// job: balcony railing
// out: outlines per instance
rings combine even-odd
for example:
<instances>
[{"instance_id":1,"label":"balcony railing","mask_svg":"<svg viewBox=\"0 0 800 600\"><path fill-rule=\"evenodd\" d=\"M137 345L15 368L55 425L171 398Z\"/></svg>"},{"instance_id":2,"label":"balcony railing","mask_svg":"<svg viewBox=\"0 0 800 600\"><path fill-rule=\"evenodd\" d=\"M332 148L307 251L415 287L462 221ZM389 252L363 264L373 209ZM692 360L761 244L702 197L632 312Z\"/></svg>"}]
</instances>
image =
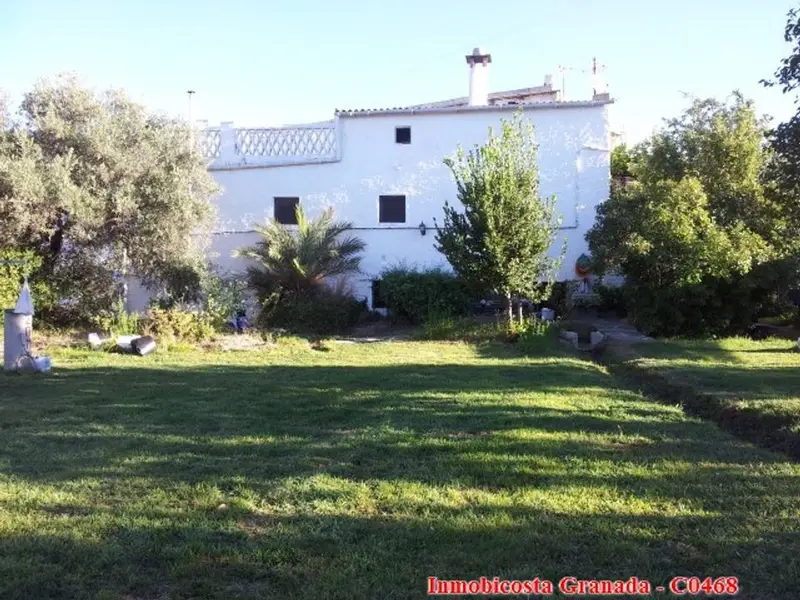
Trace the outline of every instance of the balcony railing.
<instances>
[{"instance_id":1,"label":"balcony railing","mask_svg":"<svg viewBox=\"0 0 800 600\"><path fill-rule=\"evenodd\" d=\"M198 144L203 156L210 160L209 169L238 168L331 162L340 160L339 130L336 120L308 125L266 128L233 128L230 123L224 123L218 128L205 128L199 132Z\"/></svg>"}]
</instances>

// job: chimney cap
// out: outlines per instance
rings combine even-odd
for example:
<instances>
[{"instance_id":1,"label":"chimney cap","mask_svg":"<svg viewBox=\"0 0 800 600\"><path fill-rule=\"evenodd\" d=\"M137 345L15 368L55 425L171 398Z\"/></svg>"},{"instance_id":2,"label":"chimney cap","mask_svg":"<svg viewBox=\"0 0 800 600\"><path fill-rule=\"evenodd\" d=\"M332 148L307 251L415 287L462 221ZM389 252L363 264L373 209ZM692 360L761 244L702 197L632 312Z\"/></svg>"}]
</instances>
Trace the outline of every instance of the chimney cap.
<instances>
[{"instance_id":1,"label":"chimney cap","mask_svg":"<svg viewBox=\"0 0 800 600\"><path fill-rule=\"evenodd\" d=\"M470 55L466 55L466 60L468 64L472 65L480 63L485 65L492 62L491 54L485 51L480 47L475 47Z\"/></svg>"}]
</instances>

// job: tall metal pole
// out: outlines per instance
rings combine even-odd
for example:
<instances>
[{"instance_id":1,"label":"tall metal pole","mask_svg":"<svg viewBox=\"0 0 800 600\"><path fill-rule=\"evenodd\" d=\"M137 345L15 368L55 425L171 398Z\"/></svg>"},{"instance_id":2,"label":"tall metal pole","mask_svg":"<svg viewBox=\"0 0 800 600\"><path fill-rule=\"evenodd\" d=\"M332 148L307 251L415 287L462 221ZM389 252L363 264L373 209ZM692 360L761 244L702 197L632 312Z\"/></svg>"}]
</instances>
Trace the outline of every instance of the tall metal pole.
<instances>
[{"instance_id":1,"label":"tall metal pole","mask_svg":"<svg viewBox=\"0 0 800 600\"><path fill-rule=\"evenodd\" d=\"M187 90L188 102L187 113L187 117L190 127L193 127L192 100L193 96L196 93L195 90Z\"/></svg>"},{"instance_id":2,"label":"tall metal pole","mask_svg":"<svg viewBox=\"0 0 800 600\"><path fill-rule=\"evenodd\" d=\"M196 92L190 89L191 90L187 90L187 114L189 134L188 144L190 151L193 147L196 142L195 137L195 133L193 120L192 107L192 100L193 96Z\"/></svg>"}]
</instances>

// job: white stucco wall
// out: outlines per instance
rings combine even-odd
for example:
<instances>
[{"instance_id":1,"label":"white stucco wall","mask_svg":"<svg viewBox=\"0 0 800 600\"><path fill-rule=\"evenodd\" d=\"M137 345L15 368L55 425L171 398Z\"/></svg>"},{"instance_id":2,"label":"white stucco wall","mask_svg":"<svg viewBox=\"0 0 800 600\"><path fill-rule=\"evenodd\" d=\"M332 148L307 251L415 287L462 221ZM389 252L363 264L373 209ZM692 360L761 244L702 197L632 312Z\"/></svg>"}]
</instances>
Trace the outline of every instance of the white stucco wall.
<instances>
[{"instance_id":1,"label":"white stucco wall","mask_svg":"<svg viewBox=\"0 0 800 600\"><path fill-rule=\"evenodd\" d=\"M363 274L354 282L358 296L369 297L370 281L385 267L402 262L412 266L446 265L446 261L434 248L434 230L422 236L417 228L422 221L431 229L435 218L441 223L445 199L457 205L455 184L442 159L454 152L459 144L466 148L486 140L489 126L498 126L501 118L512 118L512 111L488 107L477 111L419 114L340 116L338 120L341 161L317 164L217 170L211 172L224 191L218 201L219 220L212 248L213 260L228 270L242 269L242 261L232 258L232 250L253 243L258 235L251 233L253 224L272 217L274 196L298 196L309 217L329 206L335 207L336 218L351 221L367 245L362 264ZM574 262L587 249L583 236L594 220L596 205L607 197L609 182L609 134L607 105L592 106L526 109L525 114L534 124L539 148L541 187L543 194L556 194L563 227L552 252L558 252L565 237L569 245L559 279L574 279ZM378 196L384 194L403 194L407 197L405 225L378 223ZM410 126L412 139L409 145L395 144L395 127Z\"/></svg>"}]
</instances>

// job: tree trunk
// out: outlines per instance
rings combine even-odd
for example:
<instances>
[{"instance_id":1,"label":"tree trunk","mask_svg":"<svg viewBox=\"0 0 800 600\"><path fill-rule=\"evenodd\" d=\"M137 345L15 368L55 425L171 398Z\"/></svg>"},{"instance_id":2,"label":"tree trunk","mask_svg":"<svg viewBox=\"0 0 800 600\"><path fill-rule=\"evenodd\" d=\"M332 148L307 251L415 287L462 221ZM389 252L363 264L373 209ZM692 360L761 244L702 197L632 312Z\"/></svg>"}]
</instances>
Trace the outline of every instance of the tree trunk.
<instances>
[{"instance_id":1,"label":"tree trunk","mask_svg":"<svg viewBox=\"0 0 800 600\"><path fill-rule=\"evenodd\" d=\"M127 280L128 272L128 255L127 250L124 246L122 249L122 264L121 273L122 279L120 289L120 300L125 311L127 312L128 292L128 284Z\"/></svg>"},{"instance_id":2,"label":"tree trunk","mask_svg":"<svg viewBox=\"0 0 800 600\"><path fill-rule=\"evenodd\" d=\"M518 302L518 320L520 324L522 324L524 319L523 314L523 310L522 301Z\"/></svg>"},{"instance_id":3,"label":"tree trunk","mask_svg":"<svg viewBox=\"0 0 800 600\"><path fill-rule=\"evenodd\" d=\"M507 324L510 328L513 323L513 309L511 291L505 292L506 314Z\"/></svg>"}]
</instances>

